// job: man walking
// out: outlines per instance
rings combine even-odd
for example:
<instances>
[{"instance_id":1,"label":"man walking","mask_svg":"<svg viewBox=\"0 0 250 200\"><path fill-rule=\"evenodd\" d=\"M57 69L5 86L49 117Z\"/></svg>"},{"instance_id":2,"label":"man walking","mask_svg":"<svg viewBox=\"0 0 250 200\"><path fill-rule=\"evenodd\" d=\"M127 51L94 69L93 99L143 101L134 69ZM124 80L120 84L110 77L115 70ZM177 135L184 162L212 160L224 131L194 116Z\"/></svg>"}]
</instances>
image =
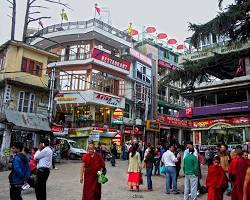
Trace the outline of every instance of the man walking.
<instances>
[{"instance_id":1,"label":"man walking","mask_svg":"<svg viewBox=\"0 0 250 200\"><path fill-rule=\"evenodd\" d=\"M194 149L190 149L189 152L190 153L186 155L184 159L184 165L183 169L185 177L184 192L184 200L188 200L189 198L189 193L191 190L191 198L192 200L196 200L197 199L197 195L198 177L199 168L198 165L198 160L196 156L194 154Z\"/></svg>"},{"instance_id":2,"label":"man walking","mask_svg":"<svg viewBox=\"0 0 250 200\"><path fill-rule=\"evenodd\" d=\"M176 172L176 164L174 164L178 161L178 157L176 158L173 152L174 152L174 145L170 145L168 150L163 154L162 159L163 164L166 166L166 194L170 194L170 179L172 179L173 185L174 194L179 194L179 192L177 190Z\"/></svg>"},{"instance_id":3,"label":"man walking","mask_svg":"<svg viewBox=\"0 0 250 200\"><path fill-rule=\"evenodd\" d=\"M12 162L12 168L11 172L9 176L10 190L10 200L22 200L21 193L21 188L23 184L27 181L30 175L29 163L28 159L25 154L22 153L24 147L22 143L18 142L17 142L13 144L12 149L13 153L15 154L14 158Z\"/></svg>"},{"instance_id":4,"label":"man walking","mask_svg":"<svg viewBox=\"0 0 250 200\"><path fill-rule=\"evenodd\" d=\"M44 143L45 148L42 150L41 151L39 154L35 155L35 159L38 160L37 173L37 183L35 189L36 196L37 200L46 200L46 183L50 173L50 169L52 165L52 158L53 152L50 147L50 143L47 139Z\"/></svg>"}]
</instances>

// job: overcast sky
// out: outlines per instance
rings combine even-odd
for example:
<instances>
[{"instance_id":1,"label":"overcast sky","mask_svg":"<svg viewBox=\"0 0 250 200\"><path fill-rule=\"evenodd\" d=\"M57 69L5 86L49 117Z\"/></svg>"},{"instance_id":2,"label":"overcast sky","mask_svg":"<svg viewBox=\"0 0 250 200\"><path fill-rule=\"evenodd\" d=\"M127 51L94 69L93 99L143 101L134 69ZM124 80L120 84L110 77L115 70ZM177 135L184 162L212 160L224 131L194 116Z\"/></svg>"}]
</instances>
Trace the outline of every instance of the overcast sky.
<instances>
[{"instance_id":1,"label":"overcast sky","mask_svg":"<svg viewBox=\"0 0 250 200\"><path fill-rule=\"evenodd\" d=\"M66 2L70 4L74 11L66 10L70 21L88 20L94 17L94 4L97 3L101 7L106 7L110 9L110 13L113 26L121 30L125 30L128 26L129 22L132 22L133 28L138 30L141 32L143 26L155 26L158 33L163 32L167 34L171 38L176 38L179 44L183 42L185 38L191 35L191 32L188 32L188 22L199 23L204 23L215 17L218 11L218 0L122 0L61 0L61 2ZM7 15L11 15L11 11L9 3L5 0L0 0L0 44L5 42L10 38L11 18ZM60 23L60 14L62 6L45 3L41 0L37 0L40 5L48 6L50 9L41 9L41 15L36 16L51 16L51 19L42 20L45 26ZM16 37L17 40L21 40L22 28L23 30L24 13L26 5L26 0L17 0L17 14ZM30 27L38 28L38 24L37 22L30 25ZM225 0L225 5L232 2L234 0Z\"/></svg>"}]
</instances>

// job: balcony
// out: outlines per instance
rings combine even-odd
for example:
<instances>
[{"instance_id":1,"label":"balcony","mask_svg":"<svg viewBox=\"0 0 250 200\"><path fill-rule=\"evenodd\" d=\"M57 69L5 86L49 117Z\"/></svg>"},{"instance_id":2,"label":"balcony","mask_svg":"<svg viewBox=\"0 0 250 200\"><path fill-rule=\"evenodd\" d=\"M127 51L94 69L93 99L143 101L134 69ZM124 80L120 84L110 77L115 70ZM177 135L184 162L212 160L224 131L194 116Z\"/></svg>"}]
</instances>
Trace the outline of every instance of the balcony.
<instances>
[{"instance_id":1,"label":"balcony","mask_svg":"<svg viewBox=\"0 0 250 200\"><path fill-rule=\"evenodd\" d=\"M250 112L250 101L246 101L244 102L232 103L215 105L202 107L196 107L192 108L192 116L194 117L198 116L217 115L235 113L245 113ZM181 110L180 112L179 110L179 116L182 117L186 117L186 112L185 110Z\"/></svg>"},{"instance_id":2,"label":"balcony","mask_svg":"<svg viewBox=\"0 0 250 200\"><path fill-rule=\"evenodd\" d=\"M124 46L131 47L131 37L125 32L119 30L97 19L92 19L87 21L82 21L62 23L49 26L35 33L34 37L30 41L31 44L39 47L45 49L55 45L54 40L55 42L62 43L69 42L71 41L96 39L102 42L107 43L108 38L111 46L118 47L122 47ZM48 40L44 38L52 38L53 41Z\"/></svg>"},{"instance_id":3,"label":"balcony","mask_svg":"<svg viewBox=\"0 0 250 200\"><path fill-rule=\"evenodd\" d=\"M187 102L183 101L182 102L178 99L171 98L167 99L167 97L162 95L158 95L158 99L160 103L169 105L170 106L180 108L188 107L189 105Z\"/></svg>"}]
</instances>

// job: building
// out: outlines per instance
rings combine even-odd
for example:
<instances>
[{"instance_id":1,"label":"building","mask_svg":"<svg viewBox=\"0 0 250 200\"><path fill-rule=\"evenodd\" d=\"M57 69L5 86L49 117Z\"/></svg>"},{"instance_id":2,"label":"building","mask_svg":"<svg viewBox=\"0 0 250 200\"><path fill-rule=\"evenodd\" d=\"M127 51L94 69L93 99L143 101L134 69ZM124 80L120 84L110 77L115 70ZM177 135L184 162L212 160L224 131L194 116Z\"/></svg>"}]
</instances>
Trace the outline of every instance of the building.
<instances>
[{"instance_id":1,"label":"building","mask_svg":"<svg viewBox=\"0 0 250 200\"><path fill-rule=\"evenodd\" d=\"M34 35L38 36L31 43L35 45L60 56L60 62L50 63L48 67L56 69L56 75L60 82L60 92L55 96L57 113L54 119L54 123L63 125L63 127L68 129L68 136L73 138L79 142L82 146L86 147L88 141L101 142L109 146L113 137L123 129L123 123L119 122L115 124L112 117L117 108L125 111L124 115L128 120L133 122L133 116L134 98L133 94L134 90L133 80L129 76L132 72L133 68L130 61L123 57L123 52L132 47L131 38L128 34L117 29L103 22L96 19L92 19L87 21L64 23L47 27Z\"/></svg>"},{"instance_id":2,"label":"building","mask_svg":"<svg viewBox=\"0 0 250 200\"><path fill-rule=\"evenodd\" d=\"M204 60L210 58L219 60L219 56L223 58L217 65L212 65L209 69L209 74L213 77L213 81L200 83L200 85L196 85L192 92L188 90L183 93L185 97L194 101L193 106L185 110L180 111L180 116L184 118L188 118L192 120L192 124L193 140L196 145L214 145L220 143L225 143L229 145L245 144L250 141L250 94L250 74L249 41L243 43L231 43L226 42L216 45L212 43L209 49L208 45L196 52L188 53L182 57L185 59L192 60Z\"/></svg>"},{"instance_id":3,"label":"building","mask_svg":"<svg viewBox=\"0 0 250 200\"><path fill-rule=\"evenodd\" d=\"M5 152L10 147L10 143L16 141L21 141L28 145L31 143L37 147L40 138L50 133L50 127L48 119L48 111L49 91L48 87L49 81L49 77L47 73L47 66L49 62L57 60L58 56L35 47L16 41L8 41L0 47L0 137L1 153Z\"/></svg>"}]
</instances>

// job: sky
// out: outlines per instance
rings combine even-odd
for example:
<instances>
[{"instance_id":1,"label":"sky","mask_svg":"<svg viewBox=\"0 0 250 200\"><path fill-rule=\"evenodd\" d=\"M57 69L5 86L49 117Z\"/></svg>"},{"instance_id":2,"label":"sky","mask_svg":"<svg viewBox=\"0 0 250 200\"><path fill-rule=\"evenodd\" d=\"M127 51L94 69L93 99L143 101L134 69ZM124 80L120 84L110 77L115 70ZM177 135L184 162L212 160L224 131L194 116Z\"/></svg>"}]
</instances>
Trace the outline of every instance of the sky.
<instances>
[{"instance_id":1,"label":"sky","mask_svg":"<svg viewBox=\"0 0 250 200\"><path fill-rule=\"evenodd\" d=\"M121 30L127 29L129 23L131 22L133 28L141 32L144 27L152 26L156 27L157 33L165 32L168 36L168 38L177 38L178 44L182 44L186 37L191 36L192 32L188 31L188 22L197 23L197 24L204 23L214 18L219 10L218 7L218 0L140 0L73 0L59 0L63 2L70 4L73 10L66 10L70 22L71 21L84 21L93 18L95 13L94 4L96 3L101 7L109 8L112 24L115 27ZM5 0L0 0L0 45L10 39L11 23L11 17L10 19L11 11L10 4ZM43 22L45 26L61 23L60 14L63 7L62 6L44 2L44 0L37 0L37 5L41 5L49 7L48 9L33 9L33 11L39 11L42 13L35 15L36 17L45 16L50 16L52 19L44 19ZM20 41L22 37L22 31L24 23L24 14L26 6L26 0L17 0L17 19L15 39ZM30 24L30 27L38 28L39 26L37 22ZM233 1L234 0L224 0L224 7Z\"/></svg>"}]
</instances>

